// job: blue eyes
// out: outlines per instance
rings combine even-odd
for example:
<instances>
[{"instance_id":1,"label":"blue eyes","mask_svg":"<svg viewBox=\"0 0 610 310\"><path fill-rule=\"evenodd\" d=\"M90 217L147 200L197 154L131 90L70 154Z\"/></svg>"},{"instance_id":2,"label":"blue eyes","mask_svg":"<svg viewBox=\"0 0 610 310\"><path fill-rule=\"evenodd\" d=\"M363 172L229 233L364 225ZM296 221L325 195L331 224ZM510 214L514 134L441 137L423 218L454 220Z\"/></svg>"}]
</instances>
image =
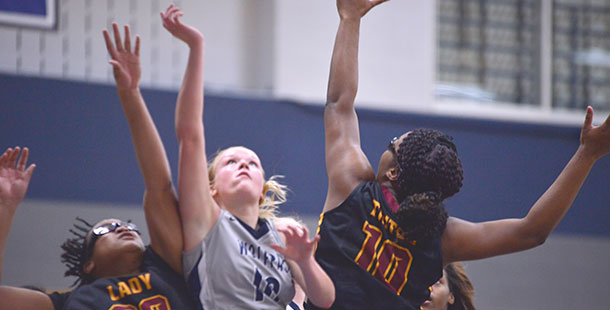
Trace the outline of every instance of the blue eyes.
<instances>
[{"instance_id":1,"label":"blue eyes","mask_svg":"<svg viewBox=\"0 0 610 310\"><path fill-rule=\"evenodd\" d=\"M231 159L227 161L227 165L232 165L237 163L237 161L233 159ZM258 164L256 162L252 161L248 163L249 166L254 167L258 167Z\"/></svg>"}]
</instances>

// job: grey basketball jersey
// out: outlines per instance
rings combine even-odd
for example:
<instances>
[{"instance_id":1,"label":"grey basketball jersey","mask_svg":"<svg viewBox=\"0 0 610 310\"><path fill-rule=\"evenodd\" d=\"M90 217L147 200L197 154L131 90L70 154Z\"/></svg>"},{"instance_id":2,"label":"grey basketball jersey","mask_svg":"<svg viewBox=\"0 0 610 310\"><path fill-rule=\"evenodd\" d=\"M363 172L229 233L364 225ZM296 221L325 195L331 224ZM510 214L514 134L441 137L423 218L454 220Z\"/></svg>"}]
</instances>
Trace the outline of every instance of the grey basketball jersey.
<instances>
[{"instance_id":1,"label":"grey basketball jersey","mask_svg":"<svg viewBox=\"0 0 610 310\"><path fill-rule=\"evenodd\" d=\"M284 257L272 248L270 244L285 245L271 220L259 219L257 232L225 210L222 210L217 222L199 246L183 255L183 266L188 285L199 301L203 309L279 309L284 310L294 296L295 292L291 271Z\"/></svg>"}]
</instances>

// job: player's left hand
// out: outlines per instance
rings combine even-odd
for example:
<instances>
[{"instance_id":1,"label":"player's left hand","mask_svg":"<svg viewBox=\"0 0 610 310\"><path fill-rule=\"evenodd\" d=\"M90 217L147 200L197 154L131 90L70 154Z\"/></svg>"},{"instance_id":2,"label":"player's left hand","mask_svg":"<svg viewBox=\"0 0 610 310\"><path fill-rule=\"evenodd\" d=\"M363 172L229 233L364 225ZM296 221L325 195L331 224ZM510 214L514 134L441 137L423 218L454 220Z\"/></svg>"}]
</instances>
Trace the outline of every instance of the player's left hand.
<instances>
[{"instance_id":1,"label":"player's left hand","mask_svg":"<svg viewBox=\"0 0 610 310\"><path fill-rule=\"evenodd\" d=\"M282 247L278 245L270 245L272 247L286 258L294 261L300 263L312 258L315 247L321 236L317 235L311 240L309 240L309 232L306 227L295 223L285 223L285 225L278 225L277 230L285 236L286 247Z\"/></svg>"},{"instance_id":2,"label":"player's left hand","mask_svg":"<svg viewBox=\"0 0 610 310\"><path fill-rule=\"evenodd\" d=\"M589 155L596 160L610 153L610 116L599 126L592 126L593 112L593 108L589 106L587 109L585 120L581 130L580 143L586 155Z\"/></svg>"}]
</instances>

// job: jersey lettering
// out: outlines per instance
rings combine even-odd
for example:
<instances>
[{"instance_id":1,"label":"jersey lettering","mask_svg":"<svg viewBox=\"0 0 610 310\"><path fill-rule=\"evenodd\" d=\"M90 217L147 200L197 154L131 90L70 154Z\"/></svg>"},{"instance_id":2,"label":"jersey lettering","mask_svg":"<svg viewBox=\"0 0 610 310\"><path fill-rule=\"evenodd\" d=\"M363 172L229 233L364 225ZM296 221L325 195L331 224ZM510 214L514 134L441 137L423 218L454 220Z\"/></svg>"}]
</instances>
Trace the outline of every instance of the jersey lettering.
<instances>
[{"instance_id":1,"label":"jersey lettering","mask_svg":"<svg viewBox=\"0 0 610 310\"><path fill-rule=\"evenodd\" d=\"M139 304L138 308L132 305L114 305L109 308L109 310L172 310L168 300L165 296L160 295L156 295L151 297L143 299Z\"/></svg>"},{"instance_id":2,"label":"jersey lettering","mask_svg":"<svg viewBox=\"0 0 610 310\"><path fill-rule=\"evenodd\" d=\"M151 290L152 288L150 284L150 273L145 273L129 279L126 281L121 281L117 283L116 287L111 285L107 287L110 299L113 301L117 301L127 296L135 294L141 293L145 290Z\"/></svg>"},{"instance_id":3,"label":"jersey lettering","mask_svg":"<svg viewBox=\"0 0 610 310\"><path fill-rule=\"evenodd\" d=\"M412 256L409 250L389 240L385 240L379 247L383 235L381 230L365 221L362 230L366 236L360 251L356 257L355 262L372 275L382 282L390 289L398 295L400 295L407 281L407 276L411 266L412 260Z\"/></svg>"}]
</instances>

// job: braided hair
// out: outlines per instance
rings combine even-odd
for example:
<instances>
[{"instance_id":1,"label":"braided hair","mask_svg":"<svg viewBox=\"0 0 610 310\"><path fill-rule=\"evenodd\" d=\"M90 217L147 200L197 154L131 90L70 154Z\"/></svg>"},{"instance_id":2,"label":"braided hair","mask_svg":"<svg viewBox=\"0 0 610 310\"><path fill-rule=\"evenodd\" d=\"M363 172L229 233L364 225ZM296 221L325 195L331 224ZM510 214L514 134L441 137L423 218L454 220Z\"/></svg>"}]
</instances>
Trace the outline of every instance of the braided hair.
<instances>
[{"instance_id":1,"label":"braided hair","mask_svg":"<svg viewBox=\"0 0 610 310\"><path fill-rule=\"evenodd\" d=\"M75 217L77 222L73 224L73 228L69 229L69 232L74 236L68 239L60 246L63 251L61 255L61 262L65 264L67 269L63 276L75 276L78 278L72 283L71 287L92 282L91 277L83 272L84 265L91 256L87 243L87 237L94 225L79 217Z\"/></svg>"},{"instance_id":2,"label":"braided hair","mask_svg":"<svg viewBox=\"0 0 610 310\"><path fill-rule=\"evenodd\" d=\"M411 195L402 201L399 208L396 213L398 222L408 240L417 241L427 241L440 236L445 229L448 216L443 204L442 205L441 196L435 192L426 192Z\"/></svg>"},{"instance_id":3,"label":"braided hair","mask_svg":"<svg viewBox=\"0 0 610 310\"><path fill-rule=\"evenodd\" d=\"M399 168L397 183L395 187L398 201L402 201L406 197L415 193L422 193L432 191L438 193L442 201L452 196L459 191L462 185L463 173L461 162L458 155L456 147L452 142L453 138L438 131L430 129L414 129L400 143L397 153L397 159Z\"/></svg>"}]
</instances>

